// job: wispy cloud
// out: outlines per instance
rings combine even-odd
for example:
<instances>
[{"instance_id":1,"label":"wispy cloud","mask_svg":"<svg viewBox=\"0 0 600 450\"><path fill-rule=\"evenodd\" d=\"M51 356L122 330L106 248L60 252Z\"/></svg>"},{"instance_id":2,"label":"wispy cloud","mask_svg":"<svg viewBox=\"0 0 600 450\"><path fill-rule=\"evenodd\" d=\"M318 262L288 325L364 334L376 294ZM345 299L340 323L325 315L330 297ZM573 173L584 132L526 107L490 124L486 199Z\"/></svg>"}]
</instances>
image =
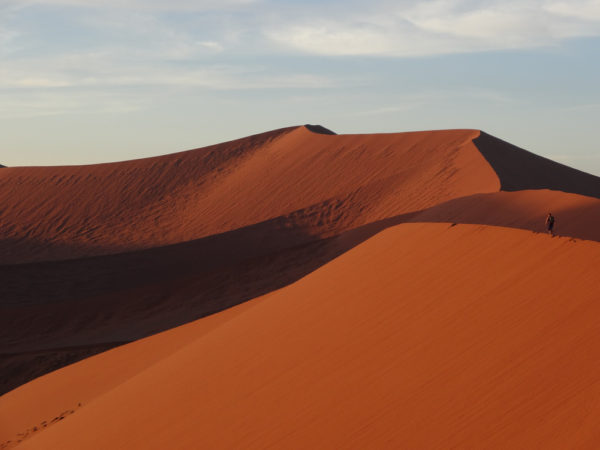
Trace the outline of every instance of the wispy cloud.
<instances>
[{"instance_id":1,"label":"wispy cloud","mask_svg":"<svg viewBox=\"0 0 600 450\"><path fill-rule=\"evenodd\" d=\"M163 0L102 0L101 2L97 0L8 0L14 4L22 7L36 5L70 6L100 9L115 8L124 9L147 10L176 11L200 11L212 9L220 9L245 6L259 2L261 0L171 0L167 2Z\"/></svg>"},{"instance_id":2,"label":"wispy cloud","mask_svg":"<svg viewBox=\"0 0 600 450\"><path fill-rule=\"evenodd\" d=\"M84 115L103 113L118 114L131 112L143 109L146 105L147 101L142 97L129 94L119 93L72 91L67 93L54 91L42 91L36 90L3 95L0 105L0 119L19 119L44 116L52 116L69 114Z\"/></svg>"},{"instance_id":3,"label":"wispy cloud","mask_svg":"<svg viewBox=\"0 0 600 450\"><path fill-rule=\"evenodd\" d=\"M150 86L199 87L217 90L264 89L293 88L330 88L343 83L330 77L305 73L269 73L266 67L258 65L203 65L199 67L174 65L154 66L151 61L133 61L126 64L118 52L72 54L56 58L33 58L16 61L8 67L0 67L0 88L5 89L82 88L139 87Z\"/></svg>"},{"instance_id":4,"label":"wispy cloud","mask_svg":"<svg viewBox=\"0 0 600 450\"><path fill-rule=\"evenodd\" d=\"M600 0L465 0L376 0L369 2L330 0L319 2L278 2L274 0L103 0L4 0L0 7L0 93L28 91L52 91L52 101L39 97L35 101L50 103L69 89L113 90L125 87L173 87L221 90L258 89L312 89L344 87L358 83L350 74L341 79L313 66L296 65L293 69L267 61L285 55L376 55L388 57L409 57L551 45L571 37L600 35ZM372 110L377 114L390 112L383 106Z\"/></svg>"},{"instance_id":5,"label":"wispy cloud","mask_svg":"<svg viewBox=\"0 0 600 450\"><path fill-rule=\"evenodd\" d=\"M309 53L329 55L358 55L421 56L454 53L526 48L555 44L566 38L600 35L600 2L596 0L576 0L565 3L541 0L508 1L504 0L479 1L459 0L432 0L428 1L405 1L395 5L385 2L365 3L364 7L346 10L342 9L337 17L318 18L310 17L290 22L283 22L281 26L266 30L269 38L283 45Z\"/></svg>"},{"instance_id":6,"label":"wispy cloud","mask_svg":"<svg viewBox=\"0 0 600 450\"><path fill-rule=\"evenodd\" d=\"M7 66L0 67L0 118L18 118L64 114L95 113L113 113L117 114L134 111L147 107L150 99L170 90L175 95L186 95L182 92L200 89L215 91L294 89L307 90L344 87L344 82L335 78L307 73L272 73L265 67L258 65L205 65L201 67L169 65L157 65L149 61L136 60L125 64L119 51L93 53L71 54L58 58L54 57L22 59Z\"/></svg>"},{"instance_id":7,"label":"wispy cloud","mask_svg":"<svg viewBox=\"0 0 600 450\"><path fill-rule=\"evenodd\" d=\"M180 45L189 49L180 52L191 52L200 47L214 51L228 50L261 53L285 50L325 55L357 55L420 56L505 49L529 48L555 44L566 38L600 35L600 0L594 0L433 0L418 0L357 2L353 0L325 0L321 2L281 2L271 0L131 0L5 0L7 5L27 11L38 6L62 6L81 11L77 19L104 25L104 32L96 26L95 31L110 37L112 31L120 27L121 37L130 38L141 30L146 30L152 44L157 40L150 37L152 29L169 43L187 34L190 40L178 39ZM182 12L194 13L184 20L191 29L170 23L167 15ZM88 9L92 14L84 15Z\"/></svg>"},{"instance_id":8,"label":"wispy cloud","mask_svg":"<svg viewBox=\"0 0 600 450\"><path fill-rule=\"evenodd\" d=\"M158 66L172 60L198 61L216 54L244 56L301 53L321 55L375 55L391 57L409 57L534 47L555 44L567 38L600 35L600 0L572 0L568 2L553 0L405 0L401 1L377 0L370 2L327 0L322 2L280 3L275 0L175 0L168 2L156 0L5 0L4 8L11 11L11 18L0 13L0 52L7 54L23 48L27 51L37 47L38 54L52 54L60 59L67 53L97 53L117 47L130 60L142 59ZM36 7L48 8L57 7L67 26L72 28L73 40L69 41L69 49L59 47L59 38L70 30L52 29L52 19L36 28ZM77 44L78 35L84 35L81 44ZM10 65L12 61L3 61L3 65Z\"/></svg>"},{"instance_id":9,"label":"wispy cloud","mask_svg":"<svg viewBox=\"0 0 600 450\"><path fill-rule=\"evenodd\" d=\"M550 2L544 5L544 8L548 11L554 14L563 16L576 18L586 22L591 22L600 21L600 1L596 0L580 0L575 2L571 1L567 2L563 1L559 2Z\"/></svg>"}]
</instances>

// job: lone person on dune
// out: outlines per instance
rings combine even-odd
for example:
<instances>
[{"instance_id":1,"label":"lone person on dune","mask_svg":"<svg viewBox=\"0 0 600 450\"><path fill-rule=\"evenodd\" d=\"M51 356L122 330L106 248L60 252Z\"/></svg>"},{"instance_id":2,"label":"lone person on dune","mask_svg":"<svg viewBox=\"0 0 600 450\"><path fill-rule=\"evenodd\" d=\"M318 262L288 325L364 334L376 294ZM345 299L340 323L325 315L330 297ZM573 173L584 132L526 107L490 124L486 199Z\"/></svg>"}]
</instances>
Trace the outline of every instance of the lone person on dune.
<instances>
[{"instance_id":1,"label":"lone person on dune","mask_svg":"<svg viewBox=\"0 0 600 450\"><path fill-rule=\"evenodd\" d=\"M555 221L555 220L554 216L550 213L549 212L545 222L547 230L550 235L554 236L553 229Z\"/></svg>"}]
</instances>

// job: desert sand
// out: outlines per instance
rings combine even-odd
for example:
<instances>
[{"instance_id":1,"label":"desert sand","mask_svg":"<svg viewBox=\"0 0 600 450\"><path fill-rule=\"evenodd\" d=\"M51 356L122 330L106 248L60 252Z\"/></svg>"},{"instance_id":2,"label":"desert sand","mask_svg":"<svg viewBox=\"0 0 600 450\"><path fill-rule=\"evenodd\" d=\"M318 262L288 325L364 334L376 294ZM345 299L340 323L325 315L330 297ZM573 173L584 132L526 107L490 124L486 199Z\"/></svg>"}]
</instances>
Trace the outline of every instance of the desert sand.
<instances>
[{"instance_id":1,"label":"desert sand","mask_svg":"<svg viewBox=\"0 0 600 450\"><path fill-rule=\"evenodd\" d=\"M475 129L371 135L334 135L321 128L295 127L163 157L90 166L5 168L0 171L0 196L6 206L0 214L2 278L0 285L3 389L8 392L0 397L0 448L450 448L597 448L595 390L600 374L596 299L600 298L596 269L600 260L600 179L527 152ZM557 238L541 233L548 210L557 217Z\"/></svg>"}]
</instances>

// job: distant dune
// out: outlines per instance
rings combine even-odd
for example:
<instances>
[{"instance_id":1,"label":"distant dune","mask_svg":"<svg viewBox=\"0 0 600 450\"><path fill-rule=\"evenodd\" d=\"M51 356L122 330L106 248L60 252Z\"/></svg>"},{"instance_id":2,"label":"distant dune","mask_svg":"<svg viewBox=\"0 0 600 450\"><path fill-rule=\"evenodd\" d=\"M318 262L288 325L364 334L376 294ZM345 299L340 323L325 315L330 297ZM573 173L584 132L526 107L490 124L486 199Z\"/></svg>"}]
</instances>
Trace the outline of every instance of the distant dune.
<instances>
[{"instance_id":1,"label":"distant dune","mask_svg":"<svg viewBox=\"0 0 600 450\"><path fill-rule=\"evenodd\" d=\"M53 448L188 448L197 441L207 448L293 448L386 447L386 442L405 448L490 447L516 448L593 446L591 420L573 418L549 439L553 426L580 404L572 389L591 390L599 371L584 359L595 352L594 335L587 323L599 293L594 272L600 246L600 179L530 153L475 129L366 135L336 135L322 126L308 125L277 130L205 148L139 160L84 166L7 168L0 172L0 341L1 392L12 391L0 397L0 448ZM541 235L548 211L556 215L556 237Z\"/></svg>"}]
</instances>

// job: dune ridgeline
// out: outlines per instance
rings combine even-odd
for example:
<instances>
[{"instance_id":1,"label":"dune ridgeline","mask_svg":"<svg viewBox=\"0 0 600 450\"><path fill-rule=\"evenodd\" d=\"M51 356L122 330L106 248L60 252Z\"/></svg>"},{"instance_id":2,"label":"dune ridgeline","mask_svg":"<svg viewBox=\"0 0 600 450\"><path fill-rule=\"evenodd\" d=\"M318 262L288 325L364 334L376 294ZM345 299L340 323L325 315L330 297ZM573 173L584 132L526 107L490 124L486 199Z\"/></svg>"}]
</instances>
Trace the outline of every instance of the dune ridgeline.
<instances>
[{"instance_id":1,"label":"dune ridgeline","mask_svg":"<svg viewBox=\"0 0 600 450\"><path fill-rule=\"evenodd\" d=\"M85 166L1 168L0 181L0 449L8 449L383 448L440 449L453 448L598 448L600 441L600 282L600 179L533 154L478 130L453 130L367 135L337 135L322 127L309 125L282 129L208 147L153 158ZM555 237L545 233L544 221L549 211L556 217Z\"/></svg>"}]
</instances>

